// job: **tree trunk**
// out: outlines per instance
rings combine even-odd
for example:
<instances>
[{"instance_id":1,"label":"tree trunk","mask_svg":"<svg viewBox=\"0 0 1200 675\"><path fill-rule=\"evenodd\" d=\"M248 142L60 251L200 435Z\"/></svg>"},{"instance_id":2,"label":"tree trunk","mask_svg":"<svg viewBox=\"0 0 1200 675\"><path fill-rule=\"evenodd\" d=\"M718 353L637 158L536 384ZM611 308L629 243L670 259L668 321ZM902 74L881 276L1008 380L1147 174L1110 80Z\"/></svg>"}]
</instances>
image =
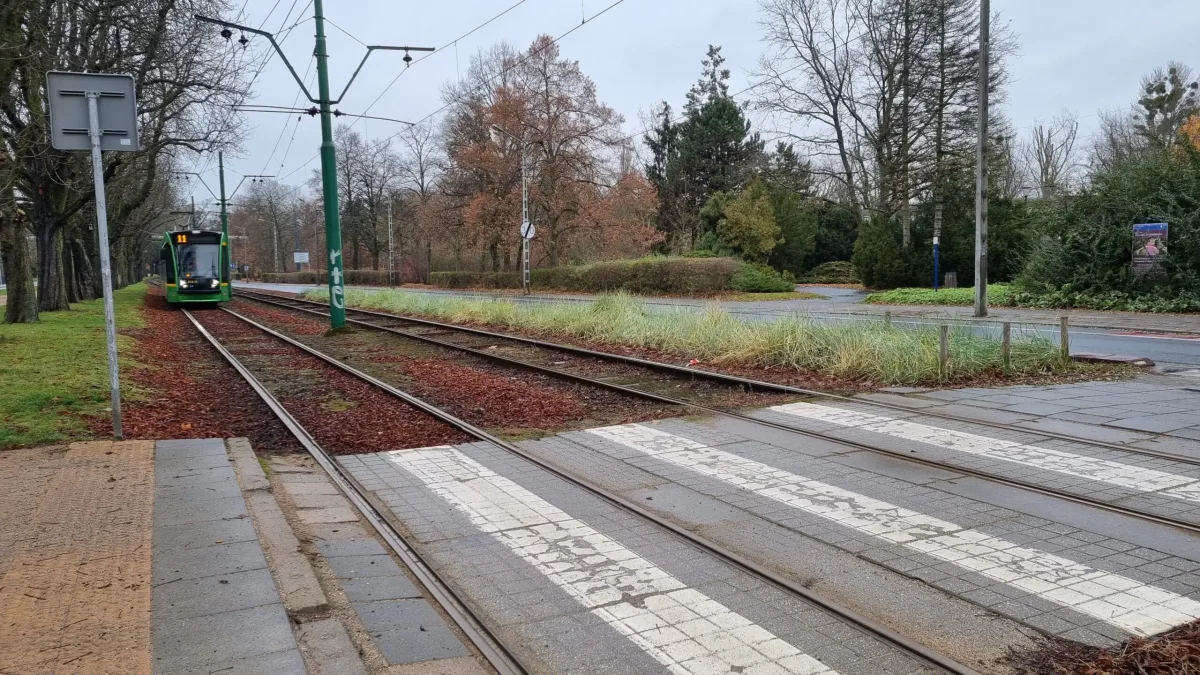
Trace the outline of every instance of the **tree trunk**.
<instances>
[{"instance_id":1,"label":"tree trunk","mask_svg":"<svg viewBox=\"0 0 1200 675\"><path fill-rule=\"evenodd\" d=\"M26 323L38 321L38 304L34 282L33 259L27 239L27 230L22 223L0 224L0 255L4 259L7 288L4 323Z\"/></svg>"},{"instance_id":2,"label":"tree trunk","mask_svg":"<svg viewBox=\"0 0 1200 675\"><path fill-rule=\"evenodd\" d=\"M76 237L72 237L69 242L69 257L64 250L64 259L71 258L73 281L72 285L80 302L98 297L94 268L83 241ZM86 237L88 233L84 231L78 235Z\"/></svg>"},{"instance_id":3,"label":"tree trunk","mask_svg":"<svg viewBox=\"0 0 1200 675\"><path fill-rule=\"evenodd\" d=\"M68 303L79 303L82 299L77 282L73 251L74 235L68 228L63 228L62 238L63 244L62 259L64 286Z\"/></svg>"},{"instance_id":4,"label":"tree trunk","mask_svg":"<svg viewBox=\"0 0 1200 675\"><path fill-rule=\"evenodd\" d=\"M86 256L89 264L90 276L90 297L94 299L102 297L103 293L100 269L99 243L96 236L96 230L89 228L87 236L81 242L84 253Z\"/></svg>"},{"instance_id":5,"label":"tree trunk","mask_svg":"<svg viewBox=\"0 0 1200 675\"><path fill-rule=\"evenodd\" d=\"M39 214L41 221L36 226L36 237L38 264L38 311L54 311L70 309L66 291L62 260L62 228L53 222L45 222L47 219L44 214Z\"/></svg>"}]
</instances>

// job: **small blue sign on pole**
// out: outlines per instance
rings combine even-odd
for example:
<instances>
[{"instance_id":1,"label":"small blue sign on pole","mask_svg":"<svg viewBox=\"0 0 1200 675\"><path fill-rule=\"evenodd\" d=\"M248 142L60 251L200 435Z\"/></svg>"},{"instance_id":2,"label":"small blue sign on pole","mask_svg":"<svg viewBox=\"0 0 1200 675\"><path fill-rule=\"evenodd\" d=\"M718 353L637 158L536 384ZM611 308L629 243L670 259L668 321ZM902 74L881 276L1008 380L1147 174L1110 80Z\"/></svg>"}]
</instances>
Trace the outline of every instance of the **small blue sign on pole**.
<instances>
[{"instance_id":1,"label":"small blue sign on pole","mask_svg":"<svg viewBox=\"0 0 1200 675\"><path fill-rule=\"evenodd\" d=\"M1163 272L1163 259L1167 252L1168 224L1164 223L1133 224L1133 246L1132 269L1134 276L1141 276L1149 274L1159 274Z\"/></svg>"}]
</instances>

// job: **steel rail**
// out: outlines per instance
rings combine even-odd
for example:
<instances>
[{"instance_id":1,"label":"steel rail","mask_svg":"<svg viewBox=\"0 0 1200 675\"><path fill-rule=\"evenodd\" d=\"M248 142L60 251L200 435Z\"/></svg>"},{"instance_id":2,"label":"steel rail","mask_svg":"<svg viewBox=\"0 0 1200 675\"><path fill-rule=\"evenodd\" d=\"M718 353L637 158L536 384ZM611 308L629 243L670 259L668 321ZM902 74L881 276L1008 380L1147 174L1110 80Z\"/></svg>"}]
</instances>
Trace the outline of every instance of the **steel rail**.
<instances>
[{"instance_id":1,"label":"steel rail","mask_svg":"<svg viewBox=\"0 0 1200 675\"><path fill-rule=\"evenodd\" d=\"M386 512L353 477L342 471L308 432L243 364L210 333L187 309L182 312L197 330L238 373L314 459L366 520L402 561L495 670L502 675L527 675L530 671L508 650L500 639L471 611L466 603L405 539L399 530L385 514Z\"/></svg>"},{"instance_id":2,"label":"steel rail","mask_svg":"<svg viewBox=\"0 0 1200 675\"><path fill-rule=\"evenodd\" d=\"M559 344L530 338L402 315L347 307L347 311L455 331L527 344L558 351L640 366L651 369L739 386L777 392L819 397L861 405L871 406L908 413L919 412L925 416L1028 434L1048 438L1073 442L1193 465L1200 466L1199 458L1091 439L1053 431L1033 429L1010 424L955 415L848 396L828 392L757 380L690 367L680 366L624 355ZM240 290L238 294L258 301L260 296L277 301L294 302L328 308L327 303L252 291Z\"/></svg>"},{"instance_id":3,"label":"steel rail","mask_svg":"<svg viewBox=\"0 0 1200 675\"><path fill-rule=\"evenodd\" d=\"M997 474L914 456L909 453L888 449L822 432L813 431L671 397L548 367L417 334L348 318L349 323L471 354L498 363L530 370L554 377L601 388L662 403L685 407L807 437L828 441L936 469L967 475L1018 489L1053 497L1137 519L1200 534L1200 524L1180 520L1106 502L1087 497L1010 478ZM279 303L268 303L320 316L327 316L319 311Z\"/></svg>"},{"instance_id":4,"label":"steel rail","mask_svg":"<svg viewBox=\"0 0 1200 675\"><path fill-rule=\"evenodd\" d=\"M468 434L525 460L610 504L651 522L681 538L698 549L712 555L741 570L799 597L929 663L956 675L980 675L977 671L903 636L880 623L825 598L734 551L667 520L620 496L556 466L458 417L292 338L223 307L225 312L262 331L344 372L362 380L451 425Z\"/></svg>"}]
</instances>

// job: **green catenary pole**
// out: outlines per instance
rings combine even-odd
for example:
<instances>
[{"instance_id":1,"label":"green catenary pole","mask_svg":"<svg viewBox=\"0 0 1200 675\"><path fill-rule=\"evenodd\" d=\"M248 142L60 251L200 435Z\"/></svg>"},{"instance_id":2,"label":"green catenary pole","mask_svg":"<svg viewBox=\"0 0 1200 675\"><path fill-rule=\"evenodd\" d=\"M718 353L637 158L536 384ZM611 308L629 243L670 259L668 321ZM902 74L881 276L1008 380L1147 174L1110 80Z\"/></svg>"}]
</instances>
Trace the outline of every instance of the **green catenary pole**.
<instances>
[{"instance_id":1,"label":"green catenary pole","mask_svg":"<svg viewBox=\"0 0 1200 675\"><path fill-rule=\"evenodd\" d=\"M228 248L229 236L229 222L225 186L225 176L223 164L223 151L218 151L220 198L220 215L222 230L222 251L221 262L222 268L220 276L221 280L228 282L230 278L230 272L229 268L231 260Z\"/></svg>"},{"instance_id":2,"label":"green catenary pole","mask_svg":"<svg viewBox=\"0 0 1200 675\"><path fill-rule=\"evenodd\" d=\"M322 134L321 155L323 197L328 259L328 284L331 328L336 329L345 327L344 282L336 167L336 157L333 139L327 64L326 41L324 31L322 0L313 0L316 38L316 56Z\"/></svg>"}]
</instances>

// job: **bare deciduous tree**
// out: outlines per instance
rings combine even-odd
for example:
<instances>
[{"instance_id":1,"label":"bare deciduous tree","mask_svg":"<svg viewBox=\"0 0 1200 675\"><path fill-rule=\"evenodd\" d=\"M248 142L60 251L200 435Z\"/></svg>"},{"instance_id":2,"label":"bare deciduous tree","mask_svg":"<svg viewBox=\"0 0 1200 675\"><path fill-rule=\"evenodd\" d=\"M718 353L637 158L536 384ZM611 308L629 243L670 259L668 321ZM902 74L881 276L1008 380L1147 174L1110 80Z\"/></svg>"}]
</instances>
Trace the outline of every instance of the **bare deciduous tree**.
<instances>
[{"instance_id":1,"label":"bare deciduous tree","mask_svg":"<svg viewBox=\"0 0 1200 675\"><path fill-rule=\"evenodd\" d=\"M1041 123L1035 124L1021 150L1024 169L1031 188L1035 189L1042 198L1058 197L1069 193L1075 185L1079 162L1076 150L1079 121L1074 113L1068 111L1055 118L1048 124Z\"/></svg>"}]
</instances>

